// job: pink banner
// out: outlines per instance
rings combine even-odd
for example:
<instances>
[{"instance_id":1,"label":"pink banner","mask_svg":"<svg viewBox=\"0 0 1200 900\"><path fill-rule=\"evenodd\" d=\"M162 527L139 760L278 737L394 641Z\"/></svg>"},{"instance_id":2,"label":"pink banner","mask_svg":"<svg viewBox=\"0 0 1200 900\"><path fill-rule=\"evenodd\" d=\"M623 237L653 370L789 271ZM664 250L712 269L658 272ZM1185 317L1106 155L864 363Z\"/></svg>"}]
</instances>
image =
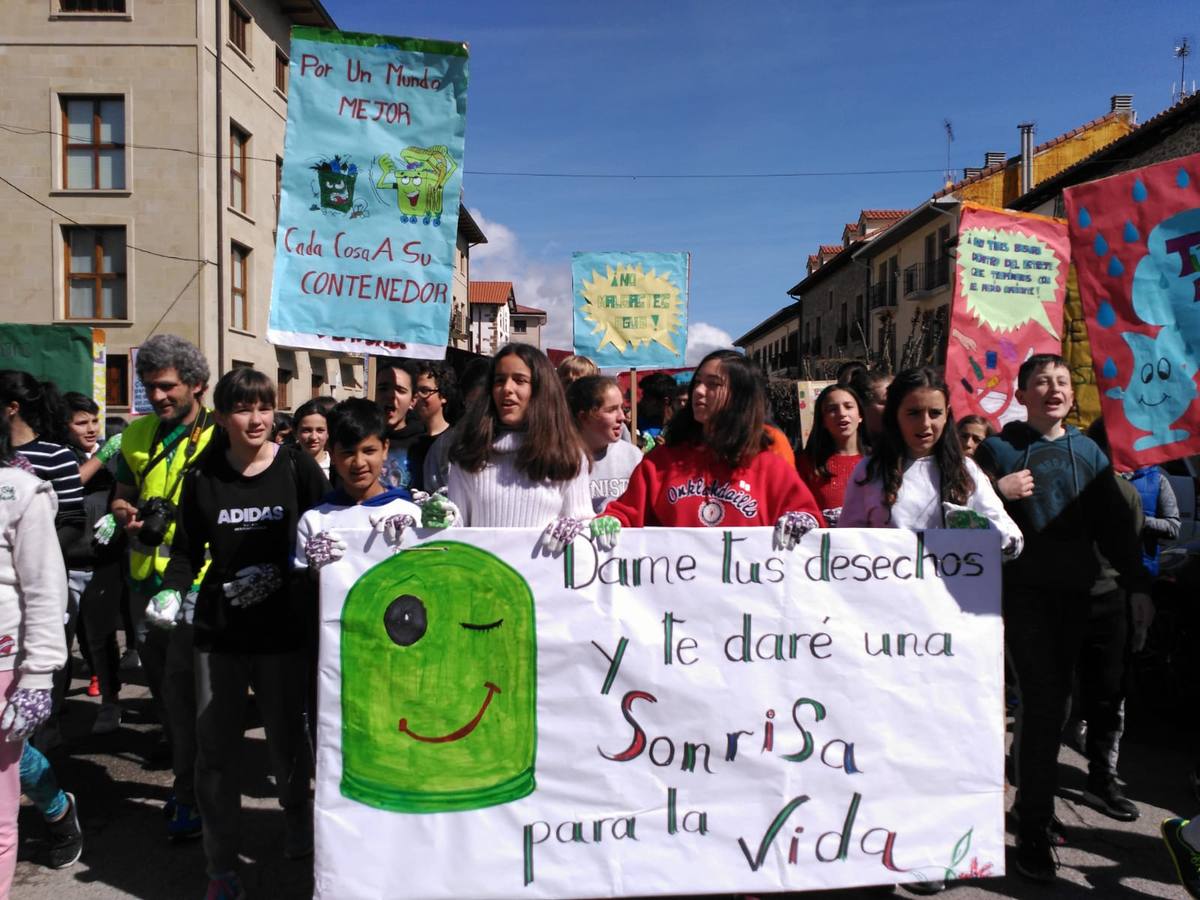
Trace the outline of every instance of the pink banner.
<instances>
[{"instance_id":1,"label":"pink banner","mask_svg":"<svg viewBox=\"0 0 1200 900\"><path fill-rule=\"evenodd\" d=\"M1200 407L1195 377L1200 359L1200 155L1193 155L1084 184L1064 191L1081 296L1114 467L1126 471L1200 452Z\"/></svg>"},{"instance_id":2,"label":"pink banner","mask_svg":"<svg viewBox=\"0 0 1200 900\"><path fill-rule=\"evenodd\" d=\"M1025 407L1015 398L1017 373L1022 362L1037 353L1062 353L1063 306L1070 255L1066 224L1060 220L964 204L960 218L950 336L946 360L946 375L954 416L983 415L998 429L1008 421L1026 419Z\"/></svg>"}]
</instances>

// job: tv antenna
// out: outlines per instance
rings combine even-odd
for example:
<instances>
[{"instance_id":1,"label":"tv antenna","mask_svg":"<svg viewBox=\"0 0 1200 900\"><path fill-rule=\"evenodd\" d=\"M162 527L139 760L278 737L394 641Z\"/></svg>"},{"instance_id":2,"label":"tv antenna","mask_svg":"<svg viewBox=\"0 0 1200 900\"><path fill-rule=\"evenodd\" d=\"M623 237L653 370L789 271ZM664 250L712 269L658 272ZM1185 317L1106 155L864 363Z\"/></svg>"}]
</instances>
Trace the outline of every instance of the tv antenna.
<instances>
[{"instance_id":1,"label":"tv antenna","mask_svg":"<svg viewBox=\"0 0 1200 900\"><path fill-rule=\"evenodd\" d=\"M1178 94L1176 100L1181 101L1189 96L1185 80L1186 66L1186 60L1192 54L1192 49L1189 37L1185 36L1178 40L1173 52L1175 57L1179 59L1180 63L1180 77Z\"/></svg>"},{"instance_id":2,"label":"tv antenna","mask_svg":"<svg viewBox=\"0 0 1200 900\"><path fill-rule=\"evenodd\" d=\"M943 124L946 136L946 170L945 177L947 186L955 182L954 174L951 168L951 145L955 139L952 124L950 120L947 118L943 120Z\"/></svg>"}]
</instances>

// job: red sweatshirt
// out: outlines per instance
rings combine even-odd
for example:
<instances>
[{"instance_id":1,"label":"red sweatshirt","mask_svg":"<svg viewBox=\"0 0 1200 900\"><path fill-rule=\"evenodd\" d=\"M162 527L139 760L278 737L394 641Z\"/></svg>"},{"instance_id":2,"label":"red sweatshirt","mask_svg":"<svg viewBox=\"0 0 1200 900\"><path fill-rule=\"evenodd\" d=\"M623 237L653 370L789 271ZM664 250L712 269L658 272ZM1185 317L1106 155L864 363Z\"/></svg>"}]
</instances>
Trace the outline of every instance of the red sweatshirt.
<instances>
[{"instance_id":1,"label":"red sweatshirt","mask_svg":"<svg viewBox=\"0 0 1200 900\"><path fill-rule=\"evenodd\" d=\"M787 512L802 511L812 513L823 527L824 521L815 500L794 469L773 452L761 451L746 465L735 468L720 460L708 448L694 445L660 446L644 457L632 474L626 492L606 507L605 514L616 517L625 527L662 526L699 527L773 526L778 518Z\"/></svg>"},{"instance_id":2,"label":"red sweatshirt","mask_svg":"<svg viewBox=\"0 0 1200 900\"><path fill-rule=\"evenodd\" d=\"M797 461L797 467L800 477L809 488L823 510L842 508L844 495L851 475L862 458L861 454L847 455L834 454L825 462L831 477L825 478L819 476L807 454L802 454Z\"/></svg>"}]
</instances>

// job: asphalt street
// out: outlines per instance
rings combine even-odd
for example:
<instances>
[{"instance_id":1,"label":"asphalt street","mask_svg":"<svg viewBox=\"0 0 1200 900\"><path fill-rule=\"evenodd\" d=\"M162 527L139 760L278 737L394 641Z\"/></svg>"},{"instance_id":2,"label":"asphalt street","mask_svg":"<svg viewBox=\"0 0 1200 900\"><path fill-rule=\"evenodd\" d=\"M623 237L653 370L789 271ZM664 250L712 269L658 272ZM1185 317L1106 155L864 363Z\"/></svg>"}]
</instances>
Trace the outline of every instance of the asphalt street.
<instances>
[{"instance_id":1,"label":"asphalt street","mask_svg":"<svg viewBox=\"0 0 1200 900\"><path fill-rule=\"evenodd\" d=\"M63 788L76 794L85 835L83 859L68 869L53 872L40 863L45 829L33 808L23 805L20 818L20 857L12 896L18 900L133 897L154 900L203 897L206 885L201 843L172 844L166 840L161 808L169 792L169 771L146 762L154 753L160 730L152 723L147 691L139 685L128 685L122 695L126 718L119 732L98 737L89 734L100 701L86 697L84 681L76 680L65 708L65 745L49 753ZM1069 829L1070 845L1060 850L1060 881L1051 887L1025 882L1012 868L1010 822L1008 876L956 882L944 896L960 900L971 898L1184 897L1157 831L1163 817L1200 811L1200 802L1191 793L1187 777L1198 756L1195 717L1169 708L1139 714L1132 708L1120 761L1129 796L1141 807L1141 817L1131 824L1116 822L1082 804L1080 796L1085 780L1084 758L1066 746L1061 751L1059 815ZM283 859L283 817L272 797L263 732L251 721L244 762L241 870L250 898L310 898L312 885L311 860L295 862ZM835 899L888 896L889 891L855 889L824 894ZM912 896L896 889L897 897Z\"/></svg>"}]
</instances>

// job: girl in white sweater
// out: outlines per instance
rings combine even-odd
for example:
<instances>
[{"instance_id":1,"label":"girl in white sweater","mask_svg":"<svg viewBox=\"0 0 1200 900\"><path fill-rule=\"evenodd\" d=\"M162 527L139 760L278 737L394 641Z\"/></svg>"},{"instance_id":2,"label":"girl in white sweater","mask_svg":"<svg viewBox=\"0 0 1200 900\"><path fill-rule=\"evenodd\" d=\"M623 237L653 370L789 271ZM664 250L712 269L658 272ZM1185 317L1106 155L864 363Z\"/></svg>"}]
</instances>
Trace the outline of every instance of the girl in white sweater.
<instances>
[{"instance_id":1,"label":"girl in white sweater","mask_svg":"<svg viewBox=\"0 0 1200 900\"><path fill-rule=\"evenodd\" d=\"M986 475L962 451L950 410L947 386L932 368L902 371L889 386L883 417L884 436L872 455L859 462L846 489L839 527L889 527L917 529L956 527L990 527L1000 532L1004 558L1015 558L1024 544L1021 532L1005 510Z\"/></svg>"},{"instance_id":2,"label":"girl in white sweater","mask_svg":"<svg viewBox=\"0 0 1200 900\"><path fill-rule=\"evenodd\" d=\"M488 379L489 391L476 399L464 418L457 443L451 451L448 484L449 499L461 512L460 524L470 527L545 527L544 544L548 549L558 550L584 529L593 516L588 477L589 457L578 432L570 418L562 388L551 363L541 351L526 344L508 344L492 360ZM611 537L613 520L593 527L593 536Z\"/></svg>"}]
</instances>

